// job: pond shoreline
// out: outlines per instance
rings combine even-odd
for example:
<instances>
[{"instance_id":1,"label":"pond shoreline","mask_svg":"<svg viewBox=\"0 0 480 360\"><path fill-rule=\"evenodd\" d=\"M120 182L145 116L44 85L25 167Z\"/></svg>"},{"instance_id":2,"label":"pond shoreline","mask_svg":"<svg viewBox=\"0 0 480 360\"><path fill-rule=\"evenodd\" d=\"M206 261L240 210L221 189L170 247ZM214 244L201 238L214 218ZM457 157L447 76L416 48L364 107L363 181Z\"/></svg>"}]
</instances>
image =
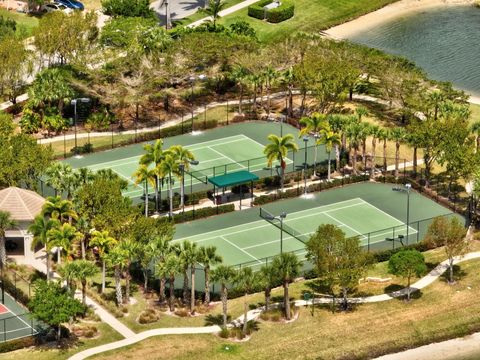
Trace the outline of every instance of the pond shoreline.
<instances>
[{"instance_id":1,"label":"pond shoreline","mask_svg":"<svg viewBox=\"0 0 480 360\"><path fill-rule=\"evenodd\" d=\"M435 8L447 6L459 6L463 5L468 6L473 6L474 2L473 0L400 0L375 11L359 17L353 20L333 27L324 31L323 34L328 37L340 40L347 39L360 31L364 31L375 26L395 18L415 12Z\"/></svg>"}]
</instances>

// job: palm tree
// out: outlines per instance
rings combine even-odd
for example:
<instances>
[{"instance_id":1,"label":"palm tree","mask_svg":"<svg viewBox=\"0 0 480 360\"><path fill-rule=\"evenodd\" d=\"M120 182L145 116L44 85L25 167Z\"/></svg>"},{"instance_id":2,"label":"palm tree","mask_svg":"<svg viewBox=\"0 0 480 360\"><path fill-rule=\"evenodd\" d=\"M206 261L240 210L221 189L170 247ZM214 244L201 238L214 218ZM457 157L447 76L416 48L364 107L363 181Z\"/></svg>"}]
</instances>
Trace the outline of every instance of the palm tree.
<instances>
[{"instance_id":1,"label":"palm tree","mask_svg":"<svg viewBox=\"0 0 480 360\"><path fill-rule=\"evenodd\" d=\"M162 262L158 263L156 267L156 276L163 278L168 278L169 282L169 298L168 302L170 311L173 312L174 310L175 299L174 288L175 276L183 271L183 264L181 260L175 252L171 252L164 258Z\"/></svg>"},{"instance_id":2,"label":"palm tree","mask_svg":"<svg viewBox=\"0 0 480 360\"><path fill-rule=\"evenodd\" d=\"M366 149L366 145L367 139L370 134L371 127L369 123L359 123L361 124L361 128L360 137L362 148L362 160L364 168L366 168L367 164Z\"/></svg>"},{"instance_id":3,"label":"palm tree","mask_svg":"<svg viewBox=\"0 0 480 360\"><path fill-rule=\"evenodd\" d=\"M255 289L259 287L260 279L260 273L252 271L251 267L245 267L237 272L234 282L237 288L244 293L244 310L243 331L244 336L246 334L247 328L248 298L248 294L253 293Z\"/></svg>"},{"instance_id":4,"label":"palm tree","mask_svg":"<svg viewBox=\"0 0 480 360\"><path fill-rule=\"evenodd\" d=\"M413 164L413 176L417 176L418 162L418 155L417 157L418 148L421 147L422 143L422 139L420 134L413 130L406 134L406 139L409 145L409 146L413 148L412 160Z\"/></svg>"},{"instance_id":5,"label":"palm tree","mask_svg":"<svg viewBox=\"0 0 480 360\"><path fill-rule=\"evenodd\" d=\"M59 195L54 197L47 197L46 201L42 208L42 212L43 216L49 217L54 219L58 219L62 223L68 221L77 220L78 216L74 208L73 203L69 200L63 200Z\"/></svg>"},{"instance_id":6,"label":"palm tree","mask_svg":"<svg viewBox=\"0 0 480 360\"><path fill-rule=\"evenodd\" d=\"M11 213L4 211L0 211L0 258L2 270L5 266L7 261L6 248L5 243L6 245L6 231L13 228L17 226L17 222L11 218Z\"/></svg>"},{"instance_id":7,"label":"palm tree","mask_svg":"<svg viewBox=\"0 0 480 360\"><path fill-rule=\"evenodd\" d=\"M338 147L341 143L341 139L339 134L331 131L326 131L321 138L316 141L323 145L324 143L326 151L328 155L328 173L327 177L328 181L330 181L331 175L331 152L333 148L334 147Z\"/></svg>"},{"instance_id":8,"label":"palm tree","mask_svg":"<svg viewBox=\"0 0 480 360\"><path fill-rule=\"evenodd\" d=\"M116 301L118 307L123 303L123 297L121 285L121 277L122 271L128 263L128 256L123 249L118 246L116 246L106 255L106 259L109 264L114 268L114 277L115 285Z\"/></svg>"},{"instance_id":9,"label":"palm tree","mask_svg":"<svg viewBox=\"0 0 480 360\"><path fill-rule=\"evenodd\" d=\"M213 21L213 26L215 30L216 27L216 23L220 16L219 14L225 6L225 2L221 0L209 0L207 9L204 9L205 13L212 17Z\"/></svg>"},{"instance_id":10,"label":"palm tree","mask_svg":"<svg viewBox=\"0 0 480 360\"><path fill-rule=\"evenodd\" d=\"M308 136L309 134L313 134L315 139L314 158L314 169L313 176L316 177L317 152L317 145L320 144L319 140L321 140L321 134L329 130L329 124L326 119L326 115L318 113L314 113L309 117L304 117L300 119L300 123L304 127L299 131L299 136Z\"/></svg>"},{"instance_id":11,"label":"palm tree","mask_svg":"<svg viewBox=\"0 0 480 360\"><path fill-rule=\"evenodd\" d=\"M179 170L178 163L173 153L168 153L164 160L159 164L158 169L159 174L163 177L168 179L169 204L169 215L171 219L173 216L173 175L178 173Z\"/></svg>"},{"instance_id":12,"label":"palm tree","mask_svg":"<svg viewBox=\"0 0 480 360\"><path fill-rule=\"evenodd\" d=\"M286 87L286 97L287 105L286 112L289 117L293 116L293 93L295 82L295 72L293 68L294 67L290 67L284 71L280 74L280 80L282 84Z\"/></svg>"},{"instance_id":13,"label":"palm tree","mask_svg":"<svg viewBox=\"0 0 480 360\"><path fill-rule=\"evenodd\" d=\"M346 134L348 138L349 142L349 146L354 149L353 150L352 165L354 175L357 175L357 165L356 167L358 149L362 139L362 127L361 123L356 122L352 122L348 127L346 130Z\"/></svg>"},{"instance_id":14,"label":"palm tree","mask_svg":"<svg viewBox=\"0 0 480 360\"><path fill-rule=\"evenodd\" d=\"M77 229L82 233L82 238L80 239L81 245L81 253L82 259L86 259L86 245L91 234L90 233L91 228L89 220L85 217L83 216L78 219L78 220L76 224Z\"/></svg>"},{"instance_id":15,"label":"palm tree","mask_svg":"<svg viewBox=\"0 0 480 360\"><path fill-rule=\"evenodd\" d=\"M291 282L298 276L301 264L296 255L291 253L283 253L274 257L272 263L272 267L274 268L282 282L284 290L284 306L285 316L287 320L290 320L290 311L289 288L289 283Z\"/></svg>"},{"instance_id":16,"label":"palm tree","mask_svg":"<svg viewBox=\"0 0 480 360\"><path fill-rule=\"evenodd\" d=\"M278 77L279 75L276 70L272 67L268 66L263 73L263 77L265 81L265 83L267 94L267 111L268 115L270 114L271 104L271 90L275 81Z\"/></svg>"},{"instance_id":17,"label":"palm tree","mask_svg":"<svg viewBox=\"0 0 480 360\"><path fill-rule=\"evenodd\" d=\"M95 175L91 169L87 168L80 168L75 171L75 176L77 184L81 186L90 183L95 179Z\"/></svg>"},{"instance_id":18,"label":"palm tree","mask_svg":"<svg viewBox=\"0 0 480 360\"><path fill-rule=\"evenodd\" d=\"M184 204L185 192L183 177L185 171L189 171L190 169L191 162L195 160L195 156L191 151L184 147L180 145L175 145L170 148L168 152L172 153L178 165L177 176L180 180L181 184L180 189L181 194L180 195L180 207L182 208ZM183 167L183 171L178 171L182 165Z\"/></svg>"},{"instance_id":19,"label":"palm tree","mask_svg":"<svg viewBox=\"0 0 480 360\"><path fill-rule=\"evenodd\" d=\"M476 121L471 124L470 131L475 135L476 143L476 152L478 152L480 148L480 121Z\"/></svg>"},{"instance_id":20,"label":"palm tree","mask_svg":"<svg viewBox=\"0 0 480 360\"><path fill-rule=\"evenodd\" d=\"M59 190L61 186L60 181L61 183L61 175L62 163L58 162L55 162L49 166L45 171L45 174L47 178L46 183L46 184L54 189L54 192L55 198L58 194Z\"/></svg>"},{"instance_id":21,"label":"palm tree","mask_svg":"<svg viewBox=\"0 0 480 360\"><path fill-rule=\"evenodd\" d=\"M82 235L74 226L67 223L65 223L51 229L47 233L47 237L52 241L52 245L57 247L58 251L58 264L61 264L62 249L66 250L67 257L70 255L71 251L72 244L77 241L81 239Z\"/></svg>"},{"instance_id":22,"label":"palm tree","mask_svg":"<svg viewBox=\"0 0 480 360\"><path fill-rule=\"evenodd\" d=\"M67 263L61 268L60 273L64 272L69 274L70 280L78 281L81 285L82 297L82 303L86 306L86 291L87 283L88 279L94 276L99 271L95 264L87 260L81 259L83 260L75 260Z\"/></svg>"},{"instance_id":23,"label":"palm tree","mask_svg":"<svg viewBox=\"0 0 480 360\"><path fill-rule=\"evenodd\" d=\"M398 177L399 169L399 162L400 144L405 141L406 133L405 129L400 127L396 127L391 130L390 134L391 140L395 142L396 149L395 154L395 177Z\"/></svg>"},{"instance_id":24,"label":"palm tree","mask_svg":"<svg viewBox=\"0 0 480 360\"><path fill-rule=\"evenodd\" d=\"M44 246L44 248L46 255L46 265L47 281L51 280L50 279L50 253L53 247L52 242L47 233L52 229L60 225L59 221L55 219L50 219L41 215L37 215L32 224L28 227L28 231L33 235L33 240L31 246L33 252L37 246L40 245Z\"/></svg>"},{"instance_id":25,"label":"palm tree","mask_svg":"<svg viewBox=\"0 0 480 360\"><path fill-rule=\"evenodd\" d=\"M247 69L242 66L238 65L236 66L235 66L230 74L231 77L238 86L240 93L239 97L238 110L239 114L242 115L243 113L242 108L245 83L247 80L249 74Z\"/></svg>"},{"instance_id":26,"label":"palm tree","mask_svg":"<svg viewBox=\"0 0 480 360\"><path fill-rule=\"evenodd\" d=\"M129 183L128 181L122 178L116 173L111 169L99 169L95 174L95 179L100 179L110 181L115 181L118 183L121 190L127 190Z\"/></svg>"},{"instance_id":27,"label":"palm tree","mask_svg":"<svg viewBox=\"0 0 480 360\"><path fill-rule=\"evenodd\" d=\"M359 107L355 109L355 113L357 117L359 123L360 122L362 121L362 117L367 116L369 115L368 110L364 107Z\"/></svg>"},{"instance_id":28,"label":"palm tree","mask_svg":"<svg viewBox=\"0 0 480 360\"><path fill-rule=\"evenodd\" d=\"M200 258L200 253L196 243L193 243L187 240L185 240L182 244L180 252L180 256L182 260L184 268L183 269L183 300L184 304L190 303L190 310L192 313L194 308L195 302L195 266ZM191 272L191 287L190 302L188 299L188 271L189 267Z\"/></svg>"},{"instance_id":29,"label":"palm tree","mask_svg":"<svg viewBox=\"0 0 480 360\"><path fill-rule=\"evenodd\" d=\"M170 244L170 240L162 237L155 238L156 255L154 259L161 264L163 262L164 262L167 256L172 253L178 253L178 244ZM165 301L165 290L166 280L169 274L164 274L163 276L157 275L160 279L159 290L159 303L164 305Z\"/></svg>"},{"instance_id":30,"label":"palm tree","mask_svg":"<svg viewBox=\"0 0 480 360\"><path fill-rule=\"evenodd\" d=\"M263 80L261 74L257 73L251 73L247 78L251 85L253 85L253 95L252 108L255 113L257 109L257 96L258 88L260 87Z\"/></svg>"},{"instance_id":31,"label":"palm tree","mask_svg":"<svg viewBox=\"0 0 480 360\"><path fill-rule=\"evenodd\" d=\"M265 301L265 311L269 310L271 295L271 291L273 287L277 285L279 280L278 275L275 268L271 265L264 265L260 270L261 278L261 282L264 289Z\"/></svg>"},{"instance_id":32,"label":"palm tree","mask_svg":"<svg viewBox=\"0 0 480 360\"><path fill-rule=\"evenodd\" d=\"M232 266L220 265L212 271L212 281L216 282L221 284L221 299L222 303L223 323L223 327L226 328L227 324L227 308L228 290L227 286L233 281L236 273Z\"/></svg>"},{"instance_id":33,"label":"palm tree","mask_svg":"<svg viewBox=\"0 0 480 360\"><path fill-rule=\"evenodd\" d=\"M387 143L390 138L390 130L384 128L380 128L380 130L377 135L378 139L382 141L383 141L383 167L385 174L387 170Z\"/></svg>"},{"instance_id":34,"label":"palm tree","mask_svg":"<svg viewBox=\"0 0 480 360\"><path fill-rule=\"evenodd\" d=\"M105 231L94 231L92 234L92 238L90 242L90 246L95 247L97 250L99 256L102 261L102 280L101 293L103 294L105 291L106 266L107 255L112 248L117 244L117 240L110 236L108 231L104 230Z\"/></svg>"},{"instance_id":35,"label":"palm tree","mask_svg":"<svg viewBox=\"0 0 480 360\"><path fill-rule=\"evenodd\" d=\"M202 264L204 268L205 286L205 295L204 304L208 306L210 303L210 273L211 267L219 264L223 262L223 260L221 256L217 254L217 250L215 246L211 246L205 247L203 246L199 248L199 255L198 262Z\"/></svg>"},{"instance_id":36,"label":"palm tree","mask_svg":"<svg viewBox=\"0 0 480 360\"><path fill-rule=\"evenodd\" d=\"M157 167L161 162L164 158L163 143L162 139L158 139L153 145L149 143L144 146L145 154L140 157L139 163L148 167L153 164ZM159 211L159 194L160 180L157 172L155 171L154 175L155 187L155 212Z\"/></svg>"},{"instance_id":37,"label":"palm tree","mask_svg":"<svg viewBox=\"0 0 480 360\"><path fill-rule=\"evenodd\" d=\"M370 177L373 178L375 174L375 170L376 152L376 142L381 132L381 128L379 126L375 125L371 125L370 130L371 141L372 147L372 158L370 168Z\"/></svg>"},{"instance_id":38,"label":"palm tree","mask_svg":"<svg viewBox=\"0 0 480 360\"><path fill-rule=\"evenodd\" d=\"M286 164L285 159L289 151L298 151L298 145L294 142L294 138L292 134L288 134L282 137L272 134L267 137L270 142L264 149L264 153L267 158L267 163L270 168L275 160L280 163L281 175L280 173L281 181L281 190L283 193L284 187L284 180Z\"/></svg>"},{"instance_id":39,"label":"palm tree","mask_svg":"<svg viewBox=\"0 0 480 360\"><path fill-rule=\"evenodd\" d=\"M144 165L140 165L139 167L133 175L135 178L135 185L142 183L144 184L144 190L145 202L144 206L145 208L145 217L148 217L149 202L148 189L148 184L149 182L154 184L155 179L156 179L155 175L155 171L153 169L149 169L148 166Z\"/></svg>"},{"instance_id":40,"label":"palm tree","mask_svg":"<svg viewBox=\"0 0 480 360\"><path fill-rule=\"evenodd\" d=\"M118 246L122 251L125 256L124 264L123 268L125 275L125 294L124 303L129 305L130 299L130 284L131 280L130 267L132 263L136 260L139 252L139 244L131 239L126 239L128 240L121 241Z\"/></svg>"}]
</instances>

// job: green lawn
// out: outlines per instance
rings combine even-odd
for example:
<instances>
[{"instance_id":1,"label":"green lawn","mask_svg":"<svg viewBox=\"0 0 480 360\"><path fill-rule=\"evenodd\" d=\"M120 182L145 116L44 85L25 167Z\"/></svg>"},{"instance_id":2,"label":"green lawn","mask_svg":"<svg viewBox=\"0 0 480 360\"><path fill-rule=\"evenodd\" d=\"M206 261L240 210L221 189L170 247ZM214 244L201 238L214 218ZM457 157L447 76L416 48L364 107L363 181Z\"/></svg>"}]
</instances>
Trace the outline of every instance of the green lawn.
<instances>
[{"instance_id":1,"label":"green lawn","mask_svg":"<svg viewBox=\"0 0 480 360\"><path fill-rule=\"evenodd\" d=\"M256 29L258 39L265 42L280 40L294 32L302 31L309 32L317 32L347 21L369 12L373 11L395 1L396 0L372 0L368 1L348 0L339 0L335 1L327 0L295 0L295 14L293 18L278 24L272 24L256 19L252 18L247 15L247 8L243 9L220 20L220 23L227 25L237 21L246 21Z\"/></svg>"},{"instance_id":2,"label":"green lawn","mask_svg":"<svg viewBox=\"0 0 480 360\"><path fill-rule=\"evenodd\" d=\"M317 308L313 317L309 308L300 308L299 317L294 323L284 324L259 322L259 329L248 342L234 344L214 336L204 335L183 337L169 336L152 338L123 350L97 356L96 359L139 358L148 358L154 352L156 359L257 359L288 359L299 358L299 349L302 349L301 359L311 359L370 358L378 355L449 338L461 336L479 330L480 290L480 280L477 275L480 264L478 260L461 264L457 270L457 283L453 286L448 284L442 279L420 292L410 304L400 300L394 300L382 303L360 305L350 312L333 314L326 308ZM224 348L225 343L232 349L227 353ZM161 353L154 349L162 349Z\"/></svg>"},{"instance_id":3,"label":"green lawn","mask_svg":"<svg viewBox=\"0 0 480 360\"><path fill-rule=\"evenodd\" d=\"M188 17L185 18L179 21L174 21L174 25L176 26L180 26L180 25L184 26L196 21L204 18L208 16L209 15L202 11L197 11L197 12ZM223 9L226 9L243 1L244 0L224 0L224 5Z\"/></svg>"},{"instance_id":4,"label":"green lawn","mask_svg":"<svg viewBox=\"0 0 480 360\"><path fill-rule=\"evenodd\" d=\"M13 11L7 11L6 9L0 8L0 16L12 19L16 21L18 26L16 31L21 35L27 37L31 35L34 28L38 26L38 18L33 16Z\"/></svg>"}]
</instances>

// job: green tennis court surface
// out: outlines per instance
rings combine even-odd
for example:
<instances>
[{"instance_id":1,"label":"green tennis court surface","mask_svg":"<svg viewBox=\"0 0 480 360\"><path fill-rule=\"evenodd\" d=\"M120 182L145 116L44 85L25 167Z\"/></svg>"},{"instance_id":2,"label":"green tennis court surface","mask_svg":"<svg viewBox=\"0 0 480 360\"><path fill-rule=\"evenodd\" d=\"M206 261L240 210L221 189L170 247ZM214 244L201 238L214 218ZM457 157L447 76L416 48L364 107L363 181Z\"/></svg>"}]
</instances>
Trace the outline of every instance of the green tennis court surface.
<instances>
[{"instance_id":1,"label":"green tennis court surface","mask_svg":"<svg viewBox=\"0 0 480 360\"><path fill-rule=\"evenodd\" d=\"M360 198L349 200L290 213L285 220L284 223L300 235L300 240L294 237L284 233L283 240L283 252L290 252L294 251L299 255L304 255L306 251L298 252L304 249L304 244L321 224L335 224L344 231L347 237L359 235L362 245L366 246L385 241L386 237L392 236L392 228L395 228L395 235L406 235L407 229L405 223L381 210ZM215 245L224 258L224 261L229 264L249 263L253 266L265 264L262 259L280 253L280 229L261 218L260 220L232 227L188 237L189 240L194 242L201 246ZM416 229L409 227L409 236L417 233Z\"/></svg>"},{"instance_id":2,"label":"green tennis court surface","mask_svg":"<svg viewBox=\"0 0 480 360\"><path fill-rule=\"evenodd\" d=\"M202 178L220 175L226 172L230 172L240 170L246 170L254 172L263 170L267 165L266 159L263 156L264 145L242 134L237 135L226 137L185 146L194 154L195 159L199 161L199 165L192 168L196 175L192 180L187 173L185 180L186 185L195 185L201 183ZM132 157L100 163L88 166L91 170L96 171L103 169L110 169L129 182L129 188L124 194L125 196L136 197L143 195L143 184L136 185L132 176L138 167L139 163L140 155ZM287 164L291 164L293 160L287 159ZM178 181L174 188L179 188Z\"/></svg>"},{"instance_id":3,"label":"green tennis court surface","mask_svg":"<svg viewBox=\"0 0 480 360\"><path fill-rule=\"evenodd\" d=\"M0 305L0 342L6 341L29 336L34 335L38 333L37 328L38 324L34 321L28 312L20 305L6 292L4 295L4 303Z\"/></svg>"}]
</instances>

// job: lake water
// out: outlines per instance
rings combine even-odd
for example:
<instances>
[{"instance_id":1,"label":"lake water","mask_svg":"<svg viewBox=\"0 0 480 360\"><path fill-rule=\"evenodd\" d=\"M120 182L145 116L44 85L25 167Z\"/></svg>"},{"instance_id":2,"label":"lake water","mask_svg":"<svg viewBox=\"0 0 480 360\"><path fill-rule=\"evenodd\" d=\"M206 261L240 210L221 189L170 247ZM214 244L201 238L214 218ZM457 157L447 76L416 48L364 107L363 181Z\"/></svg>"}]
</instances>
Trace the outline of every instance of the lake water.
<instances>
[{"instance_id":1,"label":"lake water","mask_svg":"<svg viewBox=\"0 0 480 360\"><path fill-rule=\"evenodd\" d=\"M480 94L480 9L470 6L450 6L427 10L400 17L352 36L350 40L394 54L403 56L413 61L427 72L432 79L451 81L456 87L474 94Z\"/></svg>"}]
</instances>

